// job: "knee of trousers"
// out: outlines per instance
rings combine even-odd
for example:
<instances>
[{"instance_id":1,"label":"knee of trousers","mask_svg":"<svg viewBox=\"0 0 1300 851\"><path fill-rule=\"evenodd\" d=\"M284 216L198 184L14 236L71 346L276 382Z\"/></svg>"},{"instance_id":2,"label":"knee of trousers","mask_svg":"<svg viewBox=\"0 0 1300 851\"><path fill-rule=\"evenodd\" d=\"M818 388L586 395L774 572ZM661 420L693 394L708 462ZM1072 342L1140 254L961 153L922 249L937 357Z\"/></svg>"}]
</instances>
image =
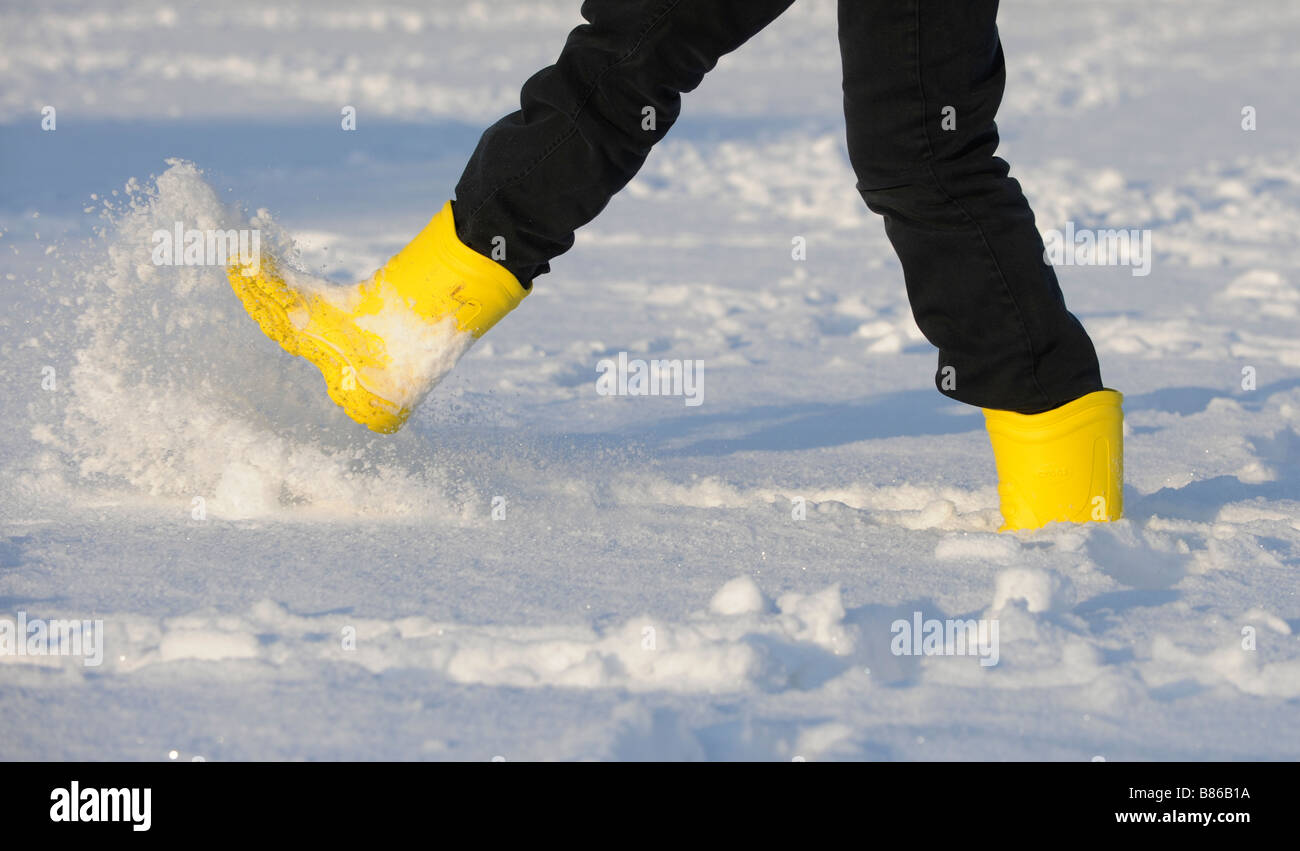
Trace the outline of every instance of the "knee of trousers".
<instances>
[{"instance_id":1,"label":"knee of trousers","mask_svg":"<svg viewBox=\"0 0 1300 851\"><path fill-rule=\"evenodd\" d=\"M961 211L962 205L993 200L1013 206L1020 203L1021 193L1018 183L1009 177L1007 164L999 158L981 152L949 160L924 157L907 160L858 161L854 163L858 189L869 209L878 214L940 226L965 222L968 218Z\"/></svg>"},{"instance_id":2,"label":"knee of trousers","mask_svg":"<svg viewBox=\"0 0 1300 851\"><path fill-rule=\"evenodd\" d=\"M959 195L978 190L981 183L1005 178L1008 173L1008 164L995 156L998 143L997 128L989 121L954 132L926 131L913 122L885 116L877 118L849 119L847 145L850 162L858 182L858 189L864 196L906 189L911 194L919 196L929 193Z\"/></svg>"},{"instance_id":3,"label":"knee of trousers","mask_svg":"<svg viewBox=\"0 0 1300 851\"><path fill-rule=\"evenodd\" d=\"M869 174L864 179L860 176L857 188L869 209L875 214L901 222L921 223L931 226L957 226L965 223L966 219L952 203L951 198L925 169L917 171Z\"/></svg>"},{"instance_id":4,"label":"knee of trousers","mask_svg":"<svg viewBox=\"0 0 1300 851\"><path fill-rule=\"evenodd\" d=\"M602 64L594 60L604 58L569 50L556 64L534 76L525 86L522 99L526 116L530 107L543 106L564 114L582 133L585 140L594 147L645 153L665 136L680 114L681 94L698 86L706 71L691 66L673 49L665 47L633 55L620 62Z\"/></svg>"}]
</instances>

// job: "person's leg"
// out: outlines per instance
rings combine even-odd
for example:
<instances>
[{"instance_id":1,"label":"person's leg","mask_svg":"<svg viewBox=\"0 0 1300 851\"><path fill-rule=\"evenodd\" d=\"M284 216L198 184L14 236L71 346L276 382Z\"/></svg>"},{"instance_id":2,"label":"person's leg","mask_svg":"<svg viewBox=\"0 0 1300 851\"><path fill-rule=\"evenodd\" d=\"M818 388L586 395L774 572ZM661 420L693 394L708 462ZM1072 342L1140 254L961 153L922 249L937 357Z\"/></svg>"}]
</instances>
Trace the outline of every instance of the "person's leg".
<instances>
[{"instance_id":1,"label":"person's leg","mask_svg":"<svg viewBox=\"0 0 1300 851\"><path fill-rule=\"evenodd\" d=\"M849 154L862 196L870 208L884 217L886 232L900 260L913 313L923 334L940 349L936 385L949 397L984 408L998 473L1003 529L1033 529L1054 521L1118 520L1122 511L1122 396L1102 386L1094 346L1079 322L1068 312L1026 200L1004 161L994 155L999 140L994 119L1003 92L1005 69L996 24L998 0L841 0L839 10Z\"/></svg>"},{"instance_id":2,"label":"person's leg","mask_svg":"<svg viewBox=\"0 0 1300 851\"><path fill-rule=\"evenodd\" d=\"M1081 324L1067 311L1053 269L1043 259L1043 245L1030 208L1006 162L994 155L999 140L994 119L1004 90L1005 72L996 22L998 0L840 0L839 17L849 155L868 208L884 217L886 232L900 260L913 313L921 332L940 350L935 384L948 396L976 406L1031 414L1047 411L1102 388L1095 350Z\"/></svg>"},{"instance_id":3,"label":"person's leg","mask_svg":"<svg viewBox=\"0 0 1300 851\"><path fill-rule=\"evenodd\" d=\"M794 0L586 0L580 12L587 22L573 30L556 62L528 80L521 91L521 109L501 119L484 133L457 186L454 213L457 234L467 246L502 263L526 287L549 268L548 261L572 247L575 230L593 219L638 171L653 145L663 138L679 115L681 93L693 90L721 56L740 46L789 7Z\"/></svg>"},{"instance_id":4,"label":"person's leg","mask_svg":"<svg viewBox=\"0 0 1300 851\"><path fill-rule=\"evenodd\" d=\"M588 23L573 30L556 64L531 77L521 93L521 109L487 129L457 188L456 195L405 248L388 260L371 278L351 288L330 287L280 267L272 260L227 269L231 287L268 338L321 369L328 395L354 420L381 434L400 430L418 404L474 342L523 301L535 276L548 270L548 260L571 247L575 230L596 216L614 194L629 181L678 116L681 93L695 88L722 55L736 48L785 10L794 0L587 0L581 10Z\"/></svg>"}]
</instances>

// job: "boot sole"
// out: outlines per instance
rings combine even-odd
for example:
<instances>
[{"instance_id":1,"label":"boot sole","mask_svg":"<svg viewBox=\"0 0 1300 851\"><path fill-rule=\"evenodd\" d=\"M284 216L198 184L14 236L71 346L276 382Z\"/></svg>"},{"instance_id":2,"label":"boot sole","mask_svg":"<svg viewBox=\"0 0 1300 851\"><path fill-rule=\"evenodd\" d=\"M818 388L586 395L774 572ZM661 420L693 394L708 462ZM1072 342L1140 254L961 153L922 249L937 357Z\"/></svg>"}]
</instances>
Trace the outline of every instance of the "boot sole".
<instances>
[{"instance_id":1,"label":"boot sole","mask_svg":"<svg viewBox=\"0 0 1300 851\"><path fill-rule=\"evenodd\" d=\"M274 275L274 267L263 260L263 269L268 271L245 277L237 267L227 267L227 275L233 289L250 317L256 321L264 335L275 341L289 354L304 358L318 368L325 379L327 394L351 419L377 433L392 434L399 430L409 417L411 411L372 392L362 385L356 368L343 353L328 341L316 335L298 329L289 318L291 311L307 309L301 297ZM352 381L344 380L350 374Z\"/></svg>"}]
</instances>

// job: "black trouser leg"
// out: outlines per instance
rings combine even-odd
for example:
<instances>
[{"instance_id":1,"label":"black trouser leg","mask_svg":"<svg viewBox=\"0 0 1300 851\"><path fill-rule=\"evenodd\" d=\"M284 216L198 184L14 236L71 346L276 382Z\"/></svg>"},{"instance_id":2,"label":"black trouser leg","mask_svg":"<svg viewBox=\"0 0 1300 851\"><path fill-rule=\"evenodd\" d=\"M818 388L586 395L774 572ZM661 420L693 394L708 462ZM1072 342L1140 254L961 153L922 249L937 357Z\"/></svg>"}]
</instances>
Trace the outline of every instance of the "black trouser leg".
<instances>
[{"instance_id":1,"label":"black trouser leg","mask_svg":"<svg viewBox=\"0 0 1300 851\"><path fill-rule=\"evenodd\" d=\"M572 30L556 63L528 79L521 93L521 108L487 129L456 187L455 215L458 235L466 245L489 257L495 247L505 248L502 262L525 286L550 268L547 261L572 247L575 230L593 219L638 171L653 145L663 138L680 113L680 94L694 89L722 56L740 46L790 6L793 0L585 0L580 13L589 22Z\"/></svg>"},{"instance_id":2,"label":"black trouser leg","mask_svg":"<svg viewBox=\"0 0 1300 851\"><path fill-rule=\"evenodd\" d=\"M940 351L936 383L944 394L972 405L1030 413L1046 410L1102 388L1094 347L1079 323L1066 309L1052 268L1043 261L1043 247L1030 209L1006 163L993 155L998 141L994 120L1005 78L994 0L840 0L840 29L849 153L861 193L871 209L884 217L887 234L899 257L918 327ZM788 7L793 0L587 0L581 10L588 23L573 30L558 60L525 83L520 109L486 130L456 189L456 230L464 243L490 257L502 246L505 264L525 286L550 268L547 261L572 247L574 231L592 219L632 177L678 116L681 93L694 89L722 55L740 46Z\"/></svg>"},{"instance_id":3,"label":"black trouser leg","mask_svg":"<svg viewBox=\"0 0 1300 851\"><path fill-rule=\"evenodd\" d=\"M849 152L860 192L871 210L884 216L886 232L902 264L909 299L919 328L940 351L936 385L949 397L982 407L1037 414L1102 388L1094 346L1076 318L1067 311L1053 269L1043 260L1043 247L1030 207L1004 161L993 155L999 141L994 118L1004 90L1005 72L996 22L997 0L839 0L839 20Z\"/></svg>"}]
</instances>

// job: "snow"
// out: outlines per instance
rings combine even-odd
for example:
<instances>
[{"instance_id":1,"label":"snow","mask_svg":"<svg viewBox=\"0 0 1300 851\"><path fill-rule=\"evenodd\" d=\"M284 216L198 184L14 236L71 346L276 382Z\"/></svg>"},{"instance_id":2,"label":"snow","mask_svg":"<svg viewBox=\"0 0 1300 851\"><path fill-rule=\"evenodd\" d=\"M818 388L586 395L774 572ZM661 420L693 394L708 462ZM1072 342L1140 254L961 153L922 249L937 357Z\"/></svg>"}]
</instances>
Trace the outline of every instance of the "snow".
<instances>
[{"instance_id":1,"label":"snow","mask_svg":"<svg viewBox=\"0 0 1300 851\"><path fill-rule=\"evenodd\" d=\"M998 573L995 580L995 590L992 606L993 610L1001 610L1009 604L1022 601L1029 612L1069 611L1076 601L1073 585L1068 577L1053 571L1018 568L1011 568Z\"/></svg>"},{"instance_id":2,"label":"snow","mask_svg":"<svg viewBox=\"0 0 1300 851\"><path fill-rule=\"evenodd\" d=\"M765 599L760 588L753 578L748 576L741 576L724 584L713 597L710 603L710 611L720 615L733 615L760 613L765 607Z\"/></svg>"},{"instance_id":3,"label":"snow","mask_svg":"<svg viewBox=\"0 0 1300 851\"><path fill-rule=\"evenodd\" d=\"M1000 16L1009 66L1002 146L1043 228L1151 229L1151 275L1114 265L1060 268L1067 299L1095 337L1107 382L1126 393L1126 518L1115 524L1000 535L994 472L981 416L933 391L934 354L916 330L884 231L856 194L842 141L833 2L805 0L706 79L647 166L511 315L471 349L397 436L378 437L340 417L313 366L285 355L244 314L219 268L152 265L150 235L157 228L260 228L263 247L306 273L344 284L362 280L417 232L448 196L482 125L513 106L522 80L550 60L577 19L575 0L462 3L77 3L0 9L0 365L0 401L11 425L0 436L0 618L104 620L102 666L67 655L0 655L0 759L544 759L1295 759L1300 757L1300 341L1300 125L1293 108L1300 12L1291 2L1098 2L1065 10L1049 0L1007 0ZM597 362L628 358L702 360L709 390L698 407L671 396L600 396ZM921 618L997 623L998 664L967 655L894 655L891 624ZM39 130L45 105L57 107L57 130ZM355 133L338 125L345 105L357 108ZM1257 110L1258 129L1242 130L1243 107Z\"/></svg>"}]
</instances>

